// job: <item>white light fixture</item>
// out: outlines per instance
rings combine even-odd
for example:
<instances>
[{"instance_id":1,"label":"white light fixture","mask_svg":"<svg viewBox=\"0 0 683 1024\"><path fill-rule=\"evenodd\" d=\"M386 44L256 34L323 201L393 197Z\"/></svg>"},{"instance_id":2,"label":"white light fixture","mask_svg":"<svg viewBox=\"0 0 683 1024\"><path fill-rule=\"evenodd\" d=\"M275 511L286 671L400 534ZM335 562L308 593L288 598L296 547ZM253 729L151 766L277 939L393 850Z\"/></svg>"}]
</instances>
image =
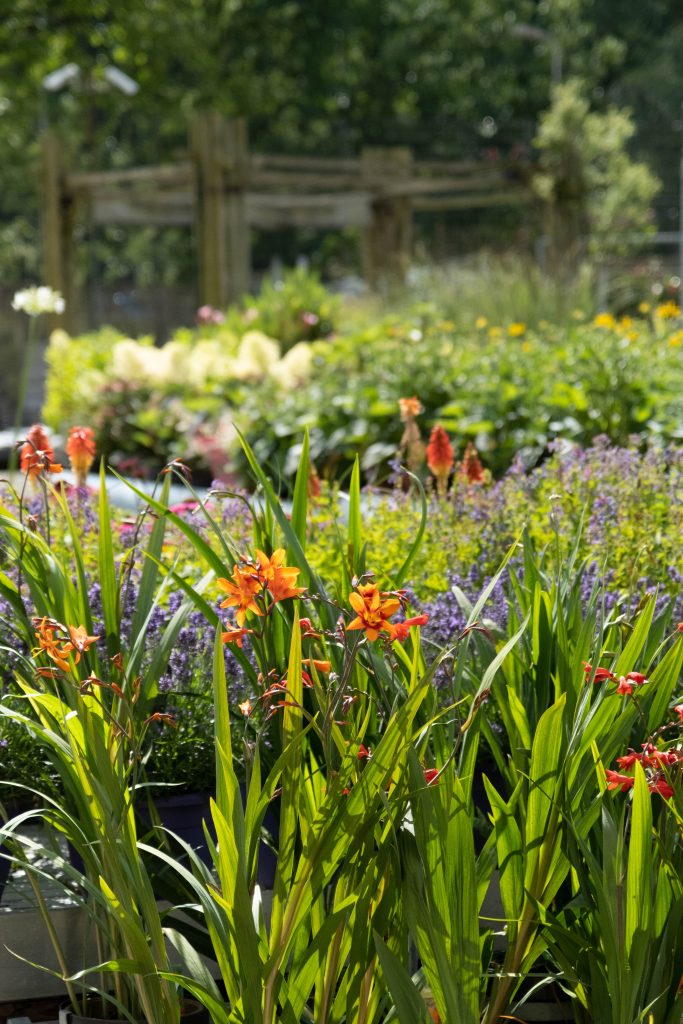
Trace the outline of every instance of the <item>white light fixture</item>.
<instances>
[{"instance_id":1,"label":"white light fixture","mask_svg":"<svg viewBox=\"0 0 683 1024\"><path fill-rule=\"evenodd\" d=\"M71 83L80 79L81 74L79 66L73 62L67 64L44 77L42 81L42 85L45 90L49 92L55 92L64 88Z\"/></svg>"},{"instance_id":2,"label":"white light fixture","mask_svg":"<svg viewBox=\"0 0 683 1024\"><path fill-rule=\"evenodd\" d=\"M108 83L116 88L130 98L138 93L139 87L138 83L118 68L114 66L107 65L104 70L104 77Z\"/></svg>"}]
</instances>

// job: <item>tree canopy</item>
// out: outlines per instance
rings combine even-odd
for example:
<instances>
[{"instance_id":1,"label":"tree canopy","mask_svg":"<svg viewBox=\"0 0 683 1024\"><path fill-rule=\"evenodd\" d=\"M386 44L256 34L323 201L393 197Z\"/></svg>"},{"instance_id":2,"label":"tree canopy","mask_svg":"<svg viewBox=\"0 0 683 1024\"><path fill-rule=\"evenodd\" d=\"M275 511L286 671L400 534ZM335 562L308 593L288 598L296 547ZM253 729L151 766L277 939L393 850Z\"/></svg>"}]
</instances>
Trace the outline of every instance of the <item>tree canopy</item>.
<instances>
[{"instance_id":1,"label":"tree canopy","mask_svg":"<svg viewBox=\"0 0 683 1024\"><path fill-rule=\"evenodd\" d=\"M580 76L597 111L615 103L633 108L636 130L631 146L665 181L658 214L663 227L672 227L679 135L675 134L683 92L683 7L661 0L593 0L427 0L233 0L86 0L65 0L47 5L36 0L15 0L0 27L0 245L5 274L19 279L35 272L36 204L34 169L39 131L48 124L59 132L82 165L115 167L170 160L185 147L189 115L200 108L248 117L253 149L338 154L355 153L362 144L410 144L419 155L467 157L493 147L505 152L518 145L530 149L540 115L549 105L553 75ZM46 74L72 61L82 70L78 85L48 94L41 84ZM132 98L104 85L103 68L115 65L139 83L139 93Z\"/></svg>"}]
</instances>

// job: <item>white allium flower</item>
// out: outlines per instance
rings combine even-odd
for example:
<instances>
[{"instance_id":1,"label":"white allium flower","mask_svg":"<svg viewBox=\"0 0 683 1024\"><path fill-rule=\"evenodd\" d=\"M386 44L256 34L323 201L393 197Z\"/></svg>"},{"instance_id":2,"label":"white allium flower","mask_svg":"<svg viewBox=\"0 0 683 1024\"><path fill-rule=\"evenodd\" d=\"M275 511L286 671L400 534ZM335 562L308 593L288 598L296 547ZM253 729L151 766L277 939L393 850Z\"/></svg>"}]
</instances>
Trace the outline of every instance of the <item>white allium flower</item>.
<instances>
[{"instance_id":1,"label":"white allium flower","mask_svg":"<svg viewBox=\"0 0 683 1024\"><path fill-rule=\"evenodd\" d=\"M65 301L60 293L47 286L32 286L15 293L12 303L12 308L17 311L24 311L28 316L35 317L48 313L61 314L65 311Z\"/></svg>"}]
</instances>

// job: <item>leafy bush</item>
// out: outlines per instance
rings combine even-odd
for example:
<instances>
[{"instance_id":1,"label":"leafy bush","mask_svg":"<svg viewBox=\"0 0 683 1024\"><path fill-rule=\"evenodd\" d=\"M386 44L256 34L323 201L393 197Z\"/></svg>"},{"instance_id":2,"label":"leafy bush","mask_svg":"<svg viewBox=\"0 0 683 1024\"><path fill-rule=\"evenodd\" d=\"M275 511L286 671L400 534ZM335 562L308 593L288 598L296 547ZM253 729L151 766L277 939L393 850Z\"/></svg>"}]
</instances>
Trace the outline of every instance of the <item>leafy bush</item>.
<instances>
[{"instance_id":1,"label":"leafy bush","mask_svg":"<svg viewBox=\"0 0 683 1024\"><path fill-rule=\"evenodd\" d=\"M249 331L239 340L222 325L187 333L158 349L107 333L70 340L60 331L49 348L48 419L55 428L89 419L97 425L101 450L149 460L159 469L168 458L187 455L210 476L248 474L234 427L245 433L261 462L286 479L292 475L298 459L300 435L308 427L311 437L311 455L321 475L341 478L359 451L367 479L382 479L404 431L398 416L398 399L417 394L425 410L419 423L426 432L438 420L459 446L474 440L487 467L498 477L519 457L530 466L544 456L555 439L563 438L585 445L601 433L622 446L634 435L677 441L683 436L683 335L678 307L665 302L651 312L618 320L607 313L565 328L544 324L535 332L519 321L493 325L483 320L463 328L443 319L431 305L418 307L409 318L391 317L324 342L298 343L282 356L279 344L258 331ZM222 453L213 463L203 453Z\"/></svg>"},{"instance_id":2,"label":"leafy bush","mask_svg":"<svg viewBox=\"0 0 683 1024\"><path fill-rule=\"evenodd\" d=\"M265 278L258 294L245 296L239 305L228 310L226 323L239 336L246 330L258 330L279 341L283 352L287 351L299 342L325 338L331 335L337 328L340 311L340 301L327 290L317 275L302 267L287 271L281 279Z\"/></svg>"}]
</instances>

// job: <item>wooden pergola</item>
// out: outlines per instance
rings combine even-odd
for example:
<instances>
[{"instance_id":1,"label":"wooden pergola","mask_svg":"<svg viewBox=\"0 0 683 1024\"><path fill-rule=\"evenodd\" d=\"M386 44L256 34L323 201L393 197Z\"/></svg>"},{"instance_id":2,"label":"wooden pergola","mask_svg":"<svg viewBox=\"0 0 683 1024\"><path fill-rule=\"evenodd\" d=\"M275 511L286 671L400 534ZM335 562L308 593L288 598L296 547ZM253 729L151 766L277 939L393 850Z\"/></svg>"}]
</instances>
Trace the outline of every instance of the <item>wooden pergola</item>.
<instances>
[{"instance_id":1,"label":"wooden pergola","mask_svg":"<svg viewBox=\"0 0 683 1024\"><path fill-rule=\"evenodd\" d=\"M67 310L77 308L73 270L76 222L85 215L91 225L134 225L193 228L198 240L199 301L221 308L250 289L250 229L271 230L286 228L361 229L364 274L369 283L402 275L410 263L413 212L518 205L532 201L531 191L501 162L493 165L477 161L417 161L409 148L365 147L357 158L339 158L273 155L250 153L245 119L227 120L214 112L195 116L190 129L189 159L172 164L111 171L78 171L65 166L58 137L48 132L42 139L42 214L44 281L67 297Z\"/></svg>"}]
</instances>

